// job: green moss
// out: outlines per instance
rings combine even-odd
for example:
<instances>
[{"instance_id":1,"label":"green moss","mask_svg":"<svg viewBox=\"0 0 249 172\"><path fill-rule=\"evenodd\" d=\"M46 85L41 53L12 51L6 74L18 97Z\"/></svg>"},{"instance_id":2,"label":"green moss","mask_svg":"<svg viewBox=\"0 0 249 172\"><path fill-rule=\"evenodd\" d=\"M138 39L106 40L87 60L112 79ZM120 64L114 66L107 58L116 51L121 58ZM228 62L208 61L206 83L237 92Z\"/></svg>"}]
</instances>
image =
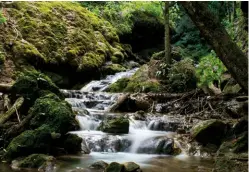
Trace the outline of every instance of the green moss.
<instances>
[{"instance_id":1,"label":"green moss","mask_svg":"<svg viewBox=\"0 0 249 172\"><path fill-rule=\"evenodd\" d=\"M52 82L50 78L45 75L34 70L32 71L26 71L20 74L13 86L12 89L13 89L13 93L19 95L23 96L25 99L31 102L34 102L40 95L42 90L47 90L52 92L59 96L60 98L64 98L64 97L57 86Z\"/></svg>"},{"instance_id":2,"label":"green moss","mask_svg":"<svg viewBox=\"0 0 249 172\"><path fill-rule=\"evenodd\" d=\"M129 133L129 120L127 118L121 117L116 117L118 118L111 119L107 119L103 121L102 122L100 125L99 130L104 131L102 132L113 133L119 134L121 133L125 134Z\"/></svg>"},{"instance_id":3,"label":"green moss","mask_svg":"<svg viewBox=\"0 0 249 172\"><path fill-rule=\"evenodd\" d=\"M64 142L64 149L69 153L76 153L81 151L81 148L82 138L74 134L68 134L67 137Z\"/></svg>"},{"instance_id":4,"label":"green moss","mask_svg":"<svg viewBox=\"0 0 249 172\"><path fill-rule=\"evenodd\" d=\"M34 153L47 153L49 152L51 147L50 146L52 138L51 137L51 133L52 129L47 125L42 125L42 126L38 128L35 130L27 130L22 133L18 136L13 139L10 143L6 149L6 153L4 155L4 159L8 160L6 161L10 161L13 159L21 156L25 156Z\"/></svg>"},{"instance_id":5,"label":"green moss","mask_svg":"<svg viewBox=\"0 0 249 172\"><path fill-rule=\"evenodd\" d=\"M171 92L185 92L197 88L197 80L194 66L192 60L188 59L185 59L172 65L169 70L168 77L168 82L170 89Z\"/></svg>"},{"instance_id":6,"label":"green moss","mask_svg":"<svg viewBox=\"0 0 249 172\"><path fill-rule=\"evenodd\" d=\"M97 73L96 69L102 66L106 60L112 56L116 57L118 62L122 61L124 57L123 53L116 31L109 22L99 18L84 8L78 2L37 2L33 3L25 2L15 2L10 6L8 14L17 24L17 30L22 36L22 41L19 36L16 39L16 32L9 32L8 35L7 43L15 41L12 51L8 51L15 57L15 64L19 66L19 63L28 63L41 69L45 66L58 65L54 69L58 71L63 70L60 66L60 64L69 64L72 69L77 72L93 71Z\"/></svg>"},{"instance_id":7,"label":"green moss","mask_svg":"<svg viewBox=\"0 0 249 172\"><path fill-rule=\"evenodd\" d=\"M126 69L126 68L119 64L112 64L104 66L101 70L102 75L112 75L116 73L125 71Z\"/></svg>"},{"instance_id":8,"label":"green moss","mask_svg":"<svg viewBox=\"0 0 249 172\"><path fill-rule=\"evenodd\" d=\"M24 159L20 161L18 166L22 168L38 168L42 166L46 163L46 162L51 161L49 162L54 161L54 157L43 154L34 154L30 155Z\"/></svg>"},{"instance_id":9,"label":"green moss","mask_svg":"<svg viewBox=\"0 0 249 172\"><path fill-rule=\"evenodd\" d=\"M123 165L116 162L113 162L109 164L105 170L105 172L122 172L124 167Z\"/></svg>"},{"instance_id":10,"label":"green moss","mask_svg":"<svg viewBox=\"0 0 249 172\"><path fill-rule=\"evenodd\" d=\"M35 46L25 41L16 41L14 45L13 50L14 56L17 61L26 60L29 62L31 62L33 64L41 63L45 63L46 62L46 58L38 51Z\"/></svg>"},{"instance_id":11,"label":"green moss","mask_svg":"<svg viewBox=\"0 0 249 172\"><path fill-rule=\"evenodd\" d=\"M122 78L120 79L116 82L110 85L106 90L108 92L123 92L124 90L127 86L130 80L129 78Z\"/></svg>"},{"instance_id":12,"label":"green moss","mask_svg":"<svg viewBox=\"0 0 249 172\"><path fill-rule=\"evenodd\" d=\"M30 127L32 128L36 128L40 127L44 123L48 125L54 132L58 133L65 134L69 131L70 131L74 130L78 128L78 125L75 119L74 120L74 115L72 111L71 106L65 101L60 99L59 97L52 93L48 94L45 94L45 96L38 98L35 102L34 106L30 109L29 113L33 114L33 118L30 122Z\"/></svg>"},{"instance_id":13,"label":"green moss","mask_svg":"<svg viewBox=\"0 0 249 172\"><path fill-rule=\"evenodd\" d=\"M158 92L161 90L161 86L159 82L157 80L151 79L149 78L148 73L148 65L144 65L138 70L137 70L135 74L130 78L126 78L120 79L116 82L112 84L108 87L106 91L113 92Z\"/></svg>"}]
</instances>

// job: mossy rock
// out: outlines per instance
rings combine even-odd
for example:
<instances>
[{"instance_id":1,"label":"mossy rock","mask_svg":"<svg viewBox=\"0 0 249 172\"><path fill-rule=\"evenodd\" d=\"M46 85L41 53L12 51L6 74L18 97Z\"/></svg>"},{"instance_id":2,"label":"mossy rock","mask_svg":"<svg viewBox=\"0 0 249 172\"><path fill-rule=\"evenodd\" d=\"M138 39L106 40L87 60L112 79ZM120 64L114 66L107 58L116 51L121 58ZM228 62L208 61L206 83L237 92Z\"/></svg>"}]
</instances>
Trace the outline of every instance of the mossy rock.
<instances>
[{"instance_id":1,"label":"mossy rock","mask_svg":"<svg viewBox=\"0 0 249 172\"><path fill-rule=\"evenodd\" d=\"M38 70L53 72L76 82L80 79L77 77L74 78L75 75L80 76L83 74L90 75L82 78L80 82L85 82L100 74L100 68L105 64L107 60L111 60L111 56L115 58L114 63L122 63L125 59L125 51L122 47L115 29L109 22L97 16L85 8L80 3L68 2L37 2L33 3L23 2L14 2L11 4L4 4L8 9L8 14L15 23L17 23L16 31L11 31L6 34L6 29L1 29L0 30L0 34L4 35L3 40L0 44L0 47L4 47L0 52L6 52L6 57L10 57L17 69L22 68L20 65L35 66ZM11 23L6 23L5 28L11 27ZM63 70L67 67L68 71Z\"/></svg>"},{"instance_id":2,"label":"mossy rock","mask_svg":"<svg viewBox=\"0 0 249 172\"><path fill-rule=\"evenodd\" d=\"M100 170L100 169L103 170L108 166L108 163L105 162L101 160L102 161L98 161L90 165L89 168Z\"/></svg>"},{"instance_id":3,"label":"mossy rock","mask_svg":"<svg viewBox=\"0 0 249 172\"><path fill-rule=\"evenodd\" d=\"M22 160L18 163L18 167L25 168L38 168L45 165L46 163L55 161L55 158L53 156L49 156L44 154L31 154L33 155L29 155L29 156Z\"/></svg>"},{"instance_id":4,"label":"mossy rock","mask_svg":"<svg viewBox=\"0 0 249 172\"><path fill-rule=\"evenodd\" d=\"M123 165L116 162L113 162L109 164L105 170L105 172L122 172L124 167Z\"/></svg>"},{"instance_id":5,"label":"mossy rock","mask_svg":"<svg viewBox=\"0 0 249 172\"><path fill-rule=\"evenodd\" d=\"M68 134L66 137L65 141L64 142L64 148L68 153L72 154L77 153L81 151L81 148L82 138L74 134Z\"/></svg>"},{"instance_id":6,"label":"mossy rock","mask_svg":"<svg viewBox=\"0 0 249 172\"><path fill-rule=\"evenodd\" d=\"M60 99L59 97L52 93L48 94L46 94L35 101L35 103L29 112L33 117L31 121L30 122L30 127L34 129L39 127L43 124L47 124L54 132L62 134L62 135L67 133L68 131L72 131L79 128L78 124L74 117L75 117L72 110L71 106L65 101Z\"/></svg>"},{"instance_id":7,"label":"mossy rock","mask_svg":"<svg viewBox=\"0 0 249 172\"><path fill-rule=\"evenodd\" d=\"M4 159L8 161L10 161L18 157L25 156L35 153L48 153L50 152L52 139L51 134L52 129L47 125L46 126L45 124L40 127L34 130L27 130L22 133L18 136L13 139L10 143L6 149L6 153L4 155Z\"/></svg>"},{"instance_id":8,"label":"mossy rock","mask_svg":"<svg viewBox=\"0 0 249 172\"><path fill-rule=\"evenodd\" d=\"M158 92L162 89L161 88L160 82L154 79L150 79L148 72L149 69L147 64L140 67L131 78L126 78L120 79L116 82L112 84L108 87L106 91L113 92L154 92Z\"/></svg>"},{"instance_id":9,"label":"mossy rock","mask_svg":"<svg viewBox=\"0 0 249 172\"><path fill-rule=\"evenodd\" d=\"M197 88L197 78L195 72L195 68L193 64L192 60L188 59L184 59L184 60L174 63L170 68L167 75L168 79L168 81L167 81L171 92L184 92L192 90Z\"/></svg>"},{"instance_id":10,"label":"mossy rock","mask_svg":"<svg viewBox=\"0 0 249 172\"><path fill-rule=\"evenodd\" d=\"M43 74L34 70L32 71L26 71L20 74L17 79L12 88L14 94L23 96L26 100L31 102L33 103L40 95L44 90L50 91L54 93L60 97L58 98L64 98L64 97L57 86L52 82L50 78Z\"/></svg>"},{"instance_id":11,"label":"mossy rock","mask_svg":"<svg viewBox=\"0 0 249 172\"><path fill-rule=\"evenodd\" d=\"M139 168L140 170L140 166L137 164L133 162L126 162L122 165L124 165L124 172L136 172Z\"/></svg>"},{"instance_id":12,"label":"mossy rock","mask_svg":"<svg viewBox=\"0 0 249 172\"><path fill-rule=\"evenodd\" d=\"M112 75L116 73L126 71L126 68L123 66L119 64L111 64L104 66L101 70L102 75Z\"/></svg>"},{"instance_id":13,"label":"mossy rock","mask_svg":"<svg viewBox=\"0 0 249 172\"><path fill-rule=\"evenodd\" d=\"M191 129L191 135L195 140L204 145L209 144L207 143L218 145L220 145L226 133L227 127L227 125L221 121L215 119L212 119L208 120L200 122Z\"/></svg>"},{"instance_id":14,"label":"mossy rock","mask_svg":"<svg viewBox=\"0 0 249 172\"><path fill-rule=\"evenodd\" d=\"M127 86L130 81L130 79L128 78L122 78L118 80L114 83L109 86L105 91L110 92L123 92L124 90Z\"/></svg>"},{"instance_id":15,"label":"mossy rock","mask_svg":"<svg viewBox=\"0 0 249 172\"><path fill-rule=\"evenodd\" d=\"M121 117L115 117L117 118L109 119L105 119L100 125L99 129L104 132L110 133L121 134L125 134L129 133L129 120L127 118Z\"/></svg>"}]
</instances>

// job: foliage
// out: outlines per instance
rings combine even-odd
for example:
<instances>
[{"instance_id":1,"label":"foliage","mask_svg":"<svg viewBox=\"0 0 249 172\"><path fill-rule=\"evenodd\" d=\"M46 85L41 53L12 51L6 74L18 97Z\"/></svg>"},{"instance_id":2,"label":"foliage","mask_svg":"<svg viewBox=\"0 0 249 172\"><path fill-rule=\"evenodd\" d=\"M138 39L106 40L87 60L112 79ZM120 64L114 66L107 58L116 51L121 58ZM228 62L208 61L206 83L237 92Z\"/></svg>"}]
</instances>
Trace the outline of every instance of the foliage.
<instances>
[{"instance_id":1,"label":"foliage","mask_svg":"<svg viewBox=\"0 0 249 172\"><path fill-rule=\"evenodd\" d=\"M110 22L117 30L118 33L121 34L127 33L131 33L131 32L133 25L132 18L135 17L134 12L137 11L142 11L147 13L155 17L155 18L159 18L162 19L162 11L161 4L157 2L119 2L107 1L109 2L101 3L97 3L81 2L82 5L94 13Z\"/></svg>"},{"instance_id":2,"label":"foliage","mask_svg":"<svg viewBox=\"0 0 249 172\"><path fill-rule=\"evenodd\" d=\"M1 10L0 11L0 24L7 22L6 21L6 19L3 14Z\"/></svg>"},{"instance_id":3,"label":"foliage","mask_svg":"<svg viewBox=\"0 0 249 172\"><path fill-rule=\"evenodd\" d=\"M208 86L214 82L214 81L218 81L219 86L220 88L221 77L223 73L227 70L226 68L213 51L211 53L201 58L200 62L196 70L199 81L198 85L201 86L207 85Z\"/></svg>"}]
</instances>

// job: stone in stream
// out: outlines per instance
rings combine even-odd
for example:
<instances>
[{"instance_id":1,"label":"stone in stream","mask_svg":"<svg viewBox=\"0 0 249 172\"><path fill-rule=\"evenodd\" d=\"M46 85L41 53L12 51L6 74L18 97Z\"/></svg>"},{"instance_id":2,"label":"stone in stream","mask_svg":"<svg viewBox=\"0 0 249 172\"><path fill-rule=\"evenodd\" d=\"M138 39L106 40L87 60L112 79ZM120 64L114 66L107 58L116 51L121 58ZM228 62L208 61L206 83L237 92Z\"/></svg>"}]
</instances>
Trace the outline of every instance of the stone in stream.
<instances>
[{"instance_id":1,"label":"stone in stream","mask_svg":"<svg viewBox=\"0 0 249 172\"><path fill-rule=\"evenodd\" d=\"M55 159L54 157L43 154L32 154L27 157L19 161L16 160L12 161L12 165L10 166L14 169L27 168L39 168L39 171L50 172L52 172L54 168L55 164Z\"/></svg>"},{"instance_id":2,"label":"stone in stream","mask_svg":"<svg viewBox=\"0 0 249 172\"><path fill-rule=\"evenodd\" d=\"M98 161L90 165L89 168L96 169L103 169L104 170L108 165L109 164L105 162L101 160L102 161Z\"/></svg>"},{"instance_id":3,"label":"stone in stream","mask_svg":"<svg viewBox=\"0 0 249 172\"><path fill-rule=\"evenodd\" d=\"M140 169L140 166L137 164L133 162L126 162L122 165L124 165L124 171L127 172L135 172Z\"/></svg>"},{"instance_id":4,"label":"stone in stream","mask_svg":"<svg viewBox=\"0 0 249 172\"><path fill-rule=\"evenodd\" d=\"M67 134L67 136L64 142L64 148L68 153L72 153L73 154L78 152L82 150L81 146L82 140L83 139L78 136L73 134Z\"/></svg>"},{"instance_id":5,"label":"stone in stream","mask_svg":"<svg viewBox=\"0 0 249 172\"><path fill-rule=\"evenodd\" d=\"M204 145L209 144L207 143L218 145L220 145L222 140L224 137L226 133L227 129L227 125L221 121L215 119L212 119L208 120L200 122L191 129L191 136L198 142Z\"/></svg>"},{"instance_id":6,"label":"stone in stream","mask_svg":"<svg viewBox=\"0 0 249 172\"><path fill-rule=\"evenodd\" d=\"M142 146L141 144L137 151L139 153L157 154L166 154L170 155L174 154L174 149L175 151L174 144L174 140L170 138L164 137L158 137L150 139L149 139L143 142Z\"/></svg>"},{"instance_id":7,"label":"stone in stream","mask_svg":"<svg viewBox=\"0 0 249 172\"><path fill-rule=\"evenodd\" d=\"M129 133L129 120L127 118L121 117L115 117L117 118L109 119L105 119L105 120L101 122L99 129L104 132L110 133L121 134L125 134Z\"/></svg>"},{"instance_id":8,"label":"stone in stream","mask_svg":"<svg viewBox=\"0 0 249 172\"><path fill-rule=\"evenodd\" d=\"M123 172L124 167L125 166L116 162L111 162L113 163L110 163L107 167L104 172Z\"/></svg>"}]
</instances>

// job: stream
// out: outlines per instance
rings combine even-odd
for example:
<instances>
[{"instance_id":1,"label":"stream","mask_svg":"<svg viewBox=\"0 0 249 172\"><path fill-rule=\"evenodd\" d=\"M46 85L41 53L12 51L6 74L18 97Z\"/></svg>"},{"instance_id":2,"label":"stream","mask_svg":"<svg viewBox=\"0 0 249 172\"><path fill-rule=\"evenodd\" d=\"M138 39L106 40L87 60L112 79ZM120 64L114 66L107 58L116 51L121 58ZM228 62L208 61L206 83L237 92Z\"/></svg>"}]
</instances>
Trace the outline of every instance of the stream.
<instances>
[{"instance_id":1,"label":"stream","mask_svg":"<svg viewBox=\"0 0 249 172\"><path fill-rule=\"evenodd\" d=\"M107 111L118 99L123 93L108 93L104 91L109 85L117 81L118 79L131 76L136 72L137 68L124 72L116 73L115 75L111 75L102 80L96 81L92 81L80 90L62 90L66 96L66 101L70 103L77 114L76 118L79 122L81 128L80 131L74 131L69 133L76 134L83 139L82 150L85 151L90 150L90 154L68 155L59 157L55 157L58 161L55 171L62 172L80 171L89 172L94 170L88 168L89 165L97 161L103 160L108 163L115 161L120 163L132 161L140 165L143 171L144 172L201 172L212 171L212 162L213 161L196 156L191 157L185 154L183 149L178 145L182 152L180 155L174 156L163 154L159 154L155 153L157 148L156 146L163 140L165 145L169 144L173 141L176 134L172 131L160 130L160 122L163 118L166 123L168 118L164 116L160 117L149 117L144 120L135 120L133 115L128 113L111 113ZM122 134L118 135L105 133L97 130L98 127L102 120L108 117L116 116L117 115L123 116L128 115L130 120L129 130L129 134ZM6 165L0 163L0 171L12 172L13 171Z\"/></svg>"}]
</instances>

